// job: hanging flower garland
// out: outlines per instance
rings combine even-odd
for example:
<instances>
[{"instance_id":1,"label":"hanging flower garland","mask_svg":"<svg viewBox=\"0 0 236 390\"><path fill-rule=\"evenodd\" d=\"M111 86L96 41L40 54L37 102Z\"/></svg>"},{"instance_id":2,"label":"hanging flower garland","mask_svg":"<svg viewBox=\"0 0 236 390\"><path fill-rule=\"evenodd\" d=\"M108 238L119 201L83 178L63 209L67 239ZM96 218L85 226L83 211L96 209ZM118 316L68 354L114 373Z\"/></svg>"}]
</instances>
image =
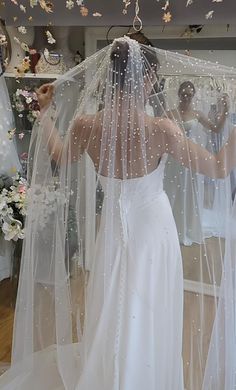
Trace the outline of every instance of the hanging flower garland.
<instances>
[{"instance_id":1,"label":"hanging flower garland","mask_svg":"<svg viewBox=\"0 0 236 390\"><path fill-rule=\"evenodd\" d=\"M89 9L85 4L85 0L65 0L65 6L69 11L74 10L76 5L80 7L80 11L81 15L85 17L89 15ZM32 8L39 6L47 13L54 13L54 4L53 0L29 0L29 7ZM169 23L172 19L172 15L170 7L170 0L156 0L158 3L163 2L162 10L164 11L162 19L165 23ZM132 3L132 0L122 0L123 7L122 12L125 16L128 12L128 9ZM23 5L20 0L10 0L13 4L19 7L22 12L27 13L27 6ZM211 19L215 11L211 9L205 14L205 19ZM188 7L199 0L186 0L185 6ZM93 17L100 17L103 15L99 12L95 10L92 14ZM211 3L221 3L225 0L211 0ZM33 19L30 15L29 20ZM14 21L16 21L17 17L14 18Z\"/></svg>"},{"instance_id":2,"label":"hanging flower garland","mask_svg":"<svg viewBox=\"0 0 236 390\"><path fill-rule=\"evenodd\" d=\"M165 4L162 8L162 9L164 12L163 16L162 18L165 23L169 23L172 19L172 15L170 11L170 4L169 0L166 0Z\"/></svg>"},{"instance_id":3,"label":"hanging flower garland","mask_svg":"<svg viewBox=\"0 0 236 390\"><path fill-rule=\"evenodd\" d=\"M38 6L45 12L49 14L54 13L54 4L55 4L53 0L30 0L23 5L20 0L10 0L12 4L13 4L20 9L20 11L27 15L30 9L32 9ZM82 17L86 17L91 14L93 17L100 18L104 15L96 10L92 11L85 4L86 0L64 0L64 4L66 9L71 12L76 11L76 8L79 7L79 11ZM165 25L173 20L173 16L171 6L172 5L171 0L153 0L153 4L155 2L160 3L162 12L163 12L161 18ZM16 73L18 77L23 76L25 72L28 72L30 68L29 57L27 56L23 61L16 69ZM137 3L137 0L121 0L122 4L122 11L123 15L127 15L129 8ZM209 7L209 11L205 15L205 19L209 20L213 18L216 11ZM45 31L49 44L56 43L53 37L49 31ZM185 6L190 8L193 4L197 4L198 0L185 0ZM17 41L26 52L30 51L26 44L18 39ZM23 35L27 33L27 29L23 26L19 26L18 31ZM209 4L218 4L223 3L224 0L209 0ZM138 23L139 22L138 26L141 30L142 26L142 22L139 17ZM28 20L33 23L33 17L28 15ZM16 24L18 17L13 15L13 20ZM0 38L0 44L2 44L2 35Z\"/></svg>"}]
</instances>

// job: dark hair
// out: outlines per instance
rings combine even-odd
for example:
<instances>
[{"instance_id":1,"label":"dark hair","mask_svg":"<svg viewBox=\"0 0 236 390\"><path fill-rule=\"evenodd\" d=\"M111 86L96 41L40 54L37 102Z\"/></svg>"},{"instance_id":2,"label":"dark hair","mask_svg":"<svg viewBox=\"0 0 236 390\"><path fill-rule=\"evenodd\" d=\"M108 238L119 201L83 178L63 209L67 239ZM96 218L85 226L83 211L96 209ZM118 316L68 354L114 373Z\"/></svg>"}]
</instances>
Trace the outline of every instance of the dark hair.
<instances>
[{"instance_id":1,"label":"dark hair","mask_svg":"<svg viewBox=\"0 0 236 390\"><path fill-rule=\"evenodd\" d=\"M185 81L181 83L178 90L178 96L180 93L180 91L183 91L188 88L192 89L193 93L194 96L196 92L196 90L194 84L190 81Z\"/></svg>"},{"instance_id":2,"label":"dark hair","mask_svg":"<svg viewBox=\"0 0 236 390\"><path fill-rule=\"evenodd\" d=\"M125 75L129 54L129 43L125 41L115 41L112 46L110 57L113 62L113 74L114 72L113 83L115 80L115 74L119 75L121 87L123 87L125 79ZM141 56L143 63L143 72L149 72L154 67L156 71L160 68L160 63L155 52L147 47L140 45Z\"/></svg>"},{"instance_id":3,"label":"dark hair","mask_svg":"<svg viewBox=\"0 0 236 390\"><path fill-rule=\"evenodd\" d=\"M149 46L153 47L153 45L149 39L140 31L135 32L126 34L128 35L130 39L136 40L138 43Z\"/></svg>"},{"instance_id":4,"label":"dark hair","mask_svg":"<svg viewBox=\"0 0 236 390\"><path fill-rule=\"evenodd\" d=\"M121 87L123 87L125 78L125 74L128 60L129 52L129 46L127 42L121 42L115 41L112 46L112 50L110 56L110 57L113 63L113 84L115 81L117 73L118 74L120 78Z\"/></svg>"}]
</instances>

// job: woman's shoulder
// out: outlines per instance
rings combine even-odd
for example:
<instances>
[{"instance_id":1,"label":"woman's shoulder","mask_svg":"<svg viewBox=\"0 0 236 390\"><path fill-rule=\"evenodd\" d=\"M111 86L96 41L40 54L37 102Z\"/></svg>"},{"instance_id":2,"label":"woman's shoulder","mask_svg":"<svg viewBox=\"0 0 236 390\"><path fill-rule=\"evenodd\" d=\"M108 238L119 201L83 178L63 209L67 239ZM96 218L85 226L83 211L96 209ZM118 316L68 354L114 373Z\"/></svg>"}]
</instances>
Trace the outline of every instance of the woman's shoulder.
<instances>
[{"instance_id":1,"label":"woman's shoulder","mask_svg":"<svg viewBox=\"0 0 236 390\"><path fill-rule=\"evenodd\" d=\"M165 134L168 135L172 135L177 133L180 132L182 133L181 129L178 127L175 121L166 116L160 117L152 117L147 115L146 118L146 123L149 129L152 133L152 135L156 135L158 139L162 134L162 139Z\"/></svg>"},{"instance_id":2,"label":"woman's shoulder","mask_svg":"<svg viewBox=\"0 0 236 390\"><path fill-rule=\"evenodd\" d=\"M77 115L74 120L74 124L73 127L78 130L82 128L88 130L94 127L99 120L99 118L97 114L79 114L81 115Z\"/></svg>"}]
</instances>

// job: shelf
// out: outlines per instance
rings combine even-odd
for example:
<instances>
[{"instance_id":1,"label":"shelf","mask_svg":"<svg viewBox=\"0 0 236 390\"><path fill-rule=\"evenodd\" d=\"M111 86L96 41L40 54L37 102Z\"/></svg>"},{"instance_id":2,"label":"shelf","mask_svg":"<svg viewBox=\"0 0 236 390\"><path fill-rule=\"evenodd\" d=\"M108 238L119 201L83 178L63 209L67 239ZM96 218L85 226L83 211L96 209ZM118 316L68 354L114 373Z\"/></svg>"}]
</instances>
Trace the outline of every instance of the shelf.
<instances>
[{"instance_id":1,"label":"shelf","mask_svg":"<svg viewBox=\"0 0 236 390\"><path fill-rule=\"evenodd\" d=\"M19 80L24 79L58 79L60 76L60 74L39 74L29 73L25 73L22 77L18 77L17 79ZM6 78L16 78L16 77L16 74L12 72L11 73L7 72L5 72L3 76Z\"/></svg>"}]
</instances>

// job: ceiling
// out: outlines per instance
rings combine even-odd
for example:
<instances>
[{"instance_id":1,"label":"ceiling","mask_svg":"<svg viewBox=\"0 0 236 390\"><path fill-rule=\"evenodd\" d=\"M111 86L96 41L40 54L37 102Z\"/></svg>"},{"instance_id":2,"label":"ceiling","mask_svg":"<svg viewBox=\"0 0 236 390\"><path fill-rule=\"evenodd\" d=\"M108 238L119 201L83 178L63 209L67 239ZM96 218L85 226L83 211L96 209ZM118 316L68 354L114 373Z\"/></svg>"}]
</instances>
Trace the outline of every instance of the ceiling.
<instances>
[{"instance_id":1,"label":"ceiling","mask_svg":"<svg viewBox=\"0 0 236 390\"><path fill-rule=\"evenodd\" d=\"M134 0L131 0L131 5L129 6L127 15L123 15L122 11L123 5L123 0L84 0L85 4L89 10L89 15L83 18L80 13L77 4L70 12L65 6L66 0L54 0L54 11L51 15L46 13L38 6L34 7L33 9L29 7L29 0L21 0L19 3L27 6L27 13L21 12L18 6L14 5L12 1L6 0L5 5L0 11L1 17L5 19L8 25L27 25L31 24L36 25L48 25L46 24L63 25L96 26L129 25L132 23L134 12ZM170 24L175 25L204 24L236 24L236 0L193 0L192 4L186 7L187 0L169 0L170 8L173 18ZM162 21L163 10L161 9L165 3L165 0L139 0L140 6L140 15L144 26L150 26L161 25L165 22ZM206 19L205 16L210 10L215 10L212 19ZM96 12L102 13L102 17L94 17L92 14ZM32 16L32 21L29 21L29 16ZM13 19L17 16L17 20Z\"/></svg>"}]
</instances>

